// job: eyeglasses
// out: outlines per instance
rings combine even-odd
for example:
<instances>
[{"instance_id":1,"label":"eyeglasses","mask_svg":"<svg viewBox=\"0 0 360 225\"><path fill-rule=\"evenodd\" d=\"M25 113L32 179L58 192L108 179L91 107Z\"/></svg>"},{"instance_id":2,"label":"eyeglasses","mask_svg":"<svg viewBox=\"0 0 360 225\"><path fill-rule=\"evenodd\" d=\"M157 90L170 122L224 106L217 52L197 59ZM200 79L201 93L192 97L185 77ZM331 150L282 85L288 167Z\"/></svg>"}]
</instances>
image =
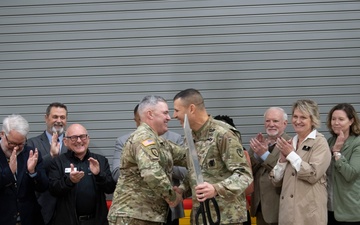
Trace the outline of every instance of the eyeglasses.
<instances>
[{"instance_id":1,"label":"eyeglasses","mask_svg":"<svg viewBox=\"0 0 360 225\"><path fill-rule=\"evenodd\" d=\"M27 139L26 138L24 142L20 144L18 143L10 142L6 134L4 134L5 137L9 147L14 147L19 146L17 147L21 148L27 143Z\"/></svg>"},{"instance_id":2,"label":"eyeglasses","mask_svg":"<svg viewBox=\"0 0 360 225\"><path fill-rule=\"evenodd\" d=\"M69 136L65 136L65 138L69 139L73 142L76 142L78 139L79 137L81 141L83 141L87 140L88 136L89 138L88 134L84 134L77 136L78 135Z\"/></svg>"}]
</instances>

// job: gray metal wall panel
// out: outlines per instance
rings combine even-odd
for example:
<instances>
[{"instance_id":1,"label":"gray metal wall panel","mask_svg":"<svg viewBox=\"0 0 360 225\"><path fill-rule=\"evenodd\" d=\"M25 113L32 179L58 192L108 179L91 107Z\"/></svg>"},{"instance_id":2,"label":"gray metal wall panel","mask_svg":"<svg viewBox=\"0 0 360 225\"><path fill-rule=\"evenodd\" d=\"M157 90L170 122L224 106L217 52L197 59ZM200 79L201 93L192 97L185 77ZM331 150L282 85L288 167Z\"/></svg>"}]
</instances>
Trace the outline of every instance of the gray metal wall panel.
<instances>
[{"instance_id":1,"label":"gray metal wall panel","mask_svg":"<svg viewBox=\"0 0 360 225\"><path fill-rule=\"evenodd\" d=\"M248 142L258 131L263 131L262 116L265 109L271 106L282 106L290 114L292 102L300 98L312 98L319 103L323 122L330 107L339 102L351 102L360 112L360 2L340 0L304 0L292 1L288 0L220 1L133 1L59 0L52 2L40 0L0 1L0 71L1 75L0 90L0 117L16 112L24 115L31 123L31 137L38 134L44 130L44 111L49 102L60 101L69 105L69 123L80 122L87 127L91 136L93 150L107 156L111 161L116 137L134 130L132 111L135 104L146 94L158 94L167 98L171 109L173 96L180 90L191 87L201 90L210 114L227 114L234 118L235 123L243 135L244 145L248 148ZM183 133L177 121L170 121L171 130ZM326 126L322 125L321 131L327 135ZM292 128L289 124L288 131L292 133Z\"/></svg>"}]
</instances>

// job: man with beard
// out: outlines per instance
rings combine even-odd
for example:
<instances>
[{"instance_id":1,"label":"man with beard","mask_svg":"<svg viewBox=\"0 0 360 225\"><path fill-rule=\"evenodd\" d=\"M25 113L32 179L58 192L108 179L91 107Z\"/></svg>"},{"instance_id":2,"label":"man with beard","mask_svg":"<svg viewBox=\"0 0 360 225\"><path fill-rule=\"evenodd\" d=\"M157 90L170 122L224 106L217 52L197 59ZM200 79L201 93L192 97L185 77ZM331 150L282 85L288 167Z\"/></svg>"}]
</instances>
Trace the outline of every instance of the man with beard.
<instances>
[{"instance_id":1,"label":"man with beard","mask_svg":"<svg viewBox=\"0 0 360 225\"><path fill-rule=\"evenodd\" d=\"M279 203L281 188L273 186L269 178L269 173L277 163L280 155L280 151L276 146L276 142L279 137L283 137L287 140L291 138L285 133L288 121L286 112L281 107L269 107L264 114L264 126L266 133L265 137L260 133L255 137L250 140L250 148L249 153L251 161L254 179L254 191L251 200L251 215L256 217L258 225L278 225Z\"/></svg>"},{"instance_id":2,"label":"man with beard","mask_svg":"<svg viewBox=\"0 0 360 225\"><path fill-rule=\"evenodd\" d=\"M48 175L49 169L50 162L53 158L58 156L62 153L67 152L67 148L62 143L67 122L67 109L66 105L58 102L54 102L49 105L46 110L45 120L47 128L43 133L38 136L28 139L28 145L32 146L37 149L42 155L44 162L44 167ZM51 220L53 216L55 208L56 202L56 198L51 195L48 190L42 194L38 193L38 201L42 208L42 214L46 225L51 224Z\"/></svg>"}]
</instances>

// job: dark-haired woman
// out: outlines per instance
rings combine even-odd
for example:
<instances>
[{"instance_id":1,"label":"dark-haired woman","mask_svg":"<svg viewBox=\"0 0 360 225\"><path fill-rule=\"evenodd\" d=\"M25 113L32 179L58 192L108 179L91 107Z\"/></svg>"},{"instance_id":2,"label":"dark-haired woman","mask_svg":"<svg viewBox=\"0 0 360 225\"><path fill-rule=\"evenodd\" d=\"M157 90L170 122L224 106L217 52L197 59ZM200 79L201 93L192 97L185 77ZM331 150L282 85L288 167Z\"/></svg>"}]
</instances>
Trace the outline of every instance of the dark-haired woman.
<instances>
[{"instance_id":1,"label":"dark-haired woman","mask_svg":"<svg viewBox=\"0 0 360 225\"><path fill-rule=\"evenodd\" d=\"M333 155L330 166L327 172L328 176L328 225L360 224L360 135L360 124L358 116L353 106L347 103L342 103L333 107L328 114L327 122L327 126L332 136L328 140L329 145Z\"/></svg>"}]
</instances>

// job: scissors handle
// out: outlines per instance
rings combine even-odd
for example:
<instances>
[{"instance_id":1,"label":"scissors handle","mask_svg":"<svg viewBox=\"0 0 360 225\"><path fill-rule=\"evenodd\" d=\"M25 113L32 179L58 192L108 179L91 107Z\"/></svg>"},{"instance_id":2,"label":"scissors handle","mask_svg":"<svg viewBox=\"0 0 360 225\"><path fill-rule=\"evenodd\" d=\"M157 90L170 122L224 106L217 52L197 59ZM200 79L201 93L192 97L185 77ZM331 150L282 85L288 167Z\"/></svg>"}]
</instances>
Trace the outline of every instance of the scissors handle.
<instances>
[{"instance_id":1,"label":"scissors handle","mask_svg":"<svg viewBox=\"0 0 360 225\"><path fill-rule=\"evenodd\" d=\"M204 202L200 202L200 206L196 212L195 219L195 221L196 225L199 225L199 219L200 215L201 215L203 223L203 225L207 225L205 210Z\"/></svg>"},{"instance_id":2,"label":"scissors handle","mask_svg":"<svg viewBox=\"0 0 360 225\"><path fill-rule=\"evenodd\" d=\"M220 211L217 202L215 198L210 198L212 199L206 199L205 202L200 202L200 206L197 211L195 217L195 221L196 225L199 225L199 218L201 214L201 216L203 221L202 225L208 225L207 220L209 221L209 225L220 225ZM210 201L211 201L214 207L216 214L216 221L213 221L213 219L211 215L210 206Z\"/></svg>"}]
</instances>

